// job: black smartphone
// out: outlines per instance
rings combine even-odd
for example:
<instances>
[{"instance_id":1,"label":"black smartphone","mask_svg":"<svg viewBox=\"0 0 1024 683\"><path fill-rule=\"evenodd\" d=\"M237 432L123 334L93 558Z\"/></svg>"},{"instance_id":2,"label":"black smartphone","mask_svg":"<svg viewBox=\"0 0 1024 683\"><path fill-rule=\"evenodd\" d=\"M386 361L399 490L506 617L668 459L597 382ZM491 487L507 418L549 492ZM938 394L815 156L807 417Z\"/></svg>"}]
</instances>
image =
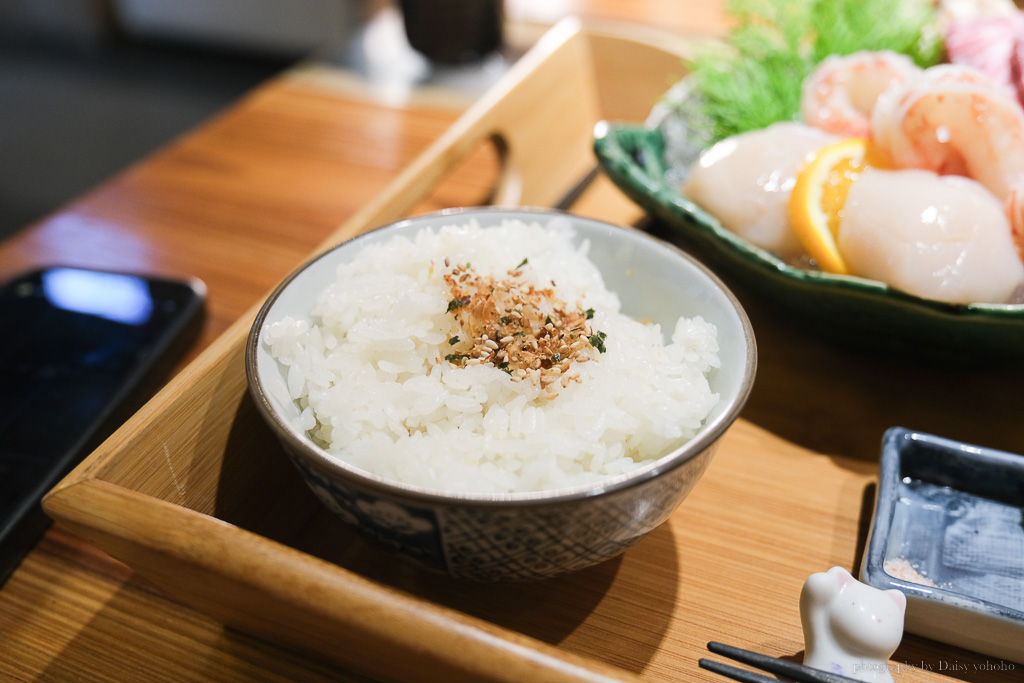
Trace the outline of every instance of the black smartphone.
<instances>
[{"instance_id":1,"label":"black smartphone","mask_svg":"<svg viewBox=\"0 0 1024 683\"><path fill-rule=\"evenodd\" d=\"M155 393L160 381L198 336L205 307L205 286L198 280L178 280L68 267L50 267L23 274L0 287L0 585L51 523L41 507L41 497Z\"/></svg>"}]
</instances>

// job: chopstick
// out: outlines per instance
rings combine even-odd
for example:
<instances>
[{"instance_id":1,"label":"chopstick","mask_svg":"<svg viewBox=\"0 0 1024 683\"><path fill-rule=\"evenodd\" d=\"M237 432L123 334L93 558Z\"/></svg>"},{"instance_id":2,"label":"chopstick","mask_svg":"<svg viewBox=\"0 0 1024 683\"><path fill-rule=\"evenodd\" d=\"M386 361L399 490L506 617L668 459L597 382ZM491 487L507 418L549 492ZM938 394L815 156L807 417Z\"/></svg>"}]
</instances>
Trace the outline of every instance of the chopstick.
<instances>
[{"instance_id":1,"label":"chopstick","mask_svg":"<svg viewBox=\"0 0 1024 683\"><path fill-rule=\"evenodd\" d=\"M566 192L566 194L552 207L559 210L569 210L573 204L577 201L597 177L600 173L600 167L594 166L578 180L576 184Z\"/></svg>"},{"instance_id":2,"label":"chopstick","mask_svg":"<svg viewBox=\"0 0 1024 683\"><path fill-rule=\"evenodd\" d=\"M712 641L707 646L709 651L726 657L787 678L799 683L860 683L855 679L841 675L816 669L800 664ZM698 662L699 667L743 683L778 683L777 679L766 676L762 674L702 658Z\"/></svg>"},{"instance_id":3,"label":"chopstick","mask_svg":"<svg viewBox=\"0 0 1024 683\"><path fill-rule=\"evenodd\" d=\"M728 665L715 661L702 658L698 660L698 664L702 668L742 683L779 683L779 679L749 670Z\"/></svg>"}]
</instances>

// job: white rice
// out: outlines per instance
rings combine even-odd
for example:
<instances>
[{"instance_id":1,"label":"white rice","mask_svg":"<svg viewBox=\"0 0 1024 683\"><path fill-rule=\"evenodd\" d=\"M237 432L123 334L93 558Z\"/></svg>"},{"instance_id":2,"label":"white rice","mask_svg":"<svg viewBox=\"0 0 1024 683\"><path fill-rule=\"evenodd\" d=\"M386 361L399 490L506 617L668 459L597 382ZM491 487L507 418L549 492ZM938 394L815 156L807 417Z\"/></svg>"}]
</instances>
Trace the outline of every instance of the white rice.
<instances>
[{"instance_id":1,"label":"white rice","mask_svg":"<svg viewBox=\"0 0 1024 683\"><path fill-rule=\"evenodd\" d=\"M285 371L290 394L302 410L302 428L333 456L381 477L437 491L483 493L542 491L587 484L632 470L691 439L718 400L704 375L719 363L715 326L699 318L679 318L667 345L659 325L643 324L621 313L618 295L607 290L597 269L587 257L587 243L574 247L570 222L558 219L545 226L508 220L497 226L453 225L367 246L339 269L336 281L321 293L311 312L313 323L288 317L267 326L264 341ZM594 361L572 364L582 380L551 392L529 381L516 381L492 364L457 367L444 360L455 323L447 308L451 293L442 278L446 256L453 263L471 263L474 272L501 278L526 257L525 279L548 288L553 278L560 300L593 311L592 328L606 333L606 350Z\"/></svg>"}]
</instances>

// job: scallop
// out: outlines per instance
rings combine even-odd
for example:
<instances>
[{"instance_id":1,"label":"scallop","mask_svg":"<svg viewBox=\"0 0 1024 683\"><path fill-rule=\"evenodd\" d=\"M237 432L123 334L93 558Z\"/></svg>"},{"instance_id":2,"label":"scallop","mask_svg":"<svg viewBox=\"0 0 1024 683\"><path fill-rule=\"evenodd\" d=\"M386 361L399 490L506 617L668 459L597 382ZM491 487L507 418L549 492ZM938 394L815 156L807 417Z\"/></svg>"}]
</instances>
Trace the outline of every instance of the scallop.
<instances>
[{"instance_id":1,"label":"scallop","mask_svg":"<svg viewBox=\"0 0 1024 683\"><path fill-rule=\"evenodd\" d=\"M955 303L1006 303L1024 282L1024 266L1017 254L1002 203L979 183L965 177L949 175L942 176L923 170L886 170L868 169L852 186L841 214L837 240L839 251L853 274L884 282L894 287L922 297Z\"/></svg>"},{"instance_id":2,"label":"scallop","mask_svg":"<svg viewBox=\"0 0 1024 683\"><path fill-rule=\"evenodd\" d=\"M763 129L740 134L723 140L704 151L694 165L681 190L682 194L711 214L727 229L748 241L789 261L800 258L805 252L790 223L788 208L789 198L799 172L820 148L840 138L798 122L780 122Z\"/></svg>"}]
</instances>

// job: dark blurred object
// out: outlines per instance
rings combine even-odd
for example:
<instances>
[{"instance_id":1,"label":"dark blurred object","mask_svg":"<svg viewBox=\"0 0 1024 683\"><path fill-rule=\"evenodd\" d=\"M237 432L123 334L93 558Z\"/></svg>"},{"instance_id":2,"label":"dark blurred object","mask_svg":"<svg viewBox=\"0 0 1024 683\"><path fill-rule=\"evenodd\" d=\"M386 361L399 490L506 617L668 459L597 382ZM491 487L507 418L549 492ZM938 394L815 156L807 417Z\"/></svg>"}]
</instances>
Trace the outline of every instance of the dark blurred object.
<instances>
[{"instance_id":1,"label":"dark blurred object","mask_svg":"<svg viewBox=\"0 0 1024 683\"><path fill-rule=\"evenodd\" d=\"M478 60L499 48L503 40L503 0L401 0L400 4L404 16L405 32L411 46L433 62L445 64L461 64Z\"/></svg>"},{"instance_id":2,"label":"dark blurred object","mask_svg":"<svg viewBox=\"0 0 1024 683\"><path fill-rule=\"evenodd\" d=\"M116 30L110 3L105 0L76 0L72 3L65 0L0 0L0 45L6 49L10 44L25 45L59 45L82 50L93 51L101 48Z\"/></svg>"}]
</instances>

